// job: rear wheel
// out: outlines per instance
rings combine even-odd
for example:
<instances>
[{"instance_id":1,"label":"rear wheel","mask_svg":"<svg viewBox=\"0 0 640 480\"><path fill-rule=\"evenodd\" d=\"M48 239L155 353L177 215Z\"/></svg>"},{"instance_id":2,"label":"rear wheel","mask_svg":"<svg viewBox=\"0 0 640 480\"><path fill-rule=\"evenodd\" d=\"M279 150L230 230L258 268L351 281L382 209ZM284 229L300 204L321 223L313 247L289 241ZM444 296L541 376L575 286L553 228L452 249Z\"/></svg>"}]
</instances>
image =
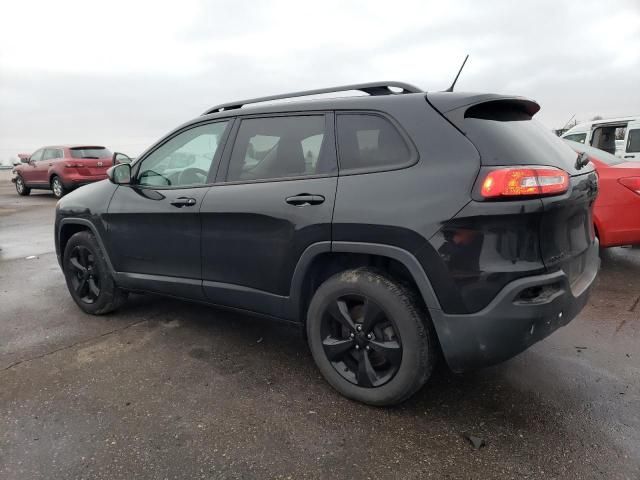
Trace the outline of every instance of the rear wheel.
<instances>
[{"instance_id":1,"label":"rear wheel","mask_svg":"<svg viewBox=\"0 0 640 480\"><path fill-rule=\"evenodd\" d=\"M430 321L420 307L413 292L383 275L368 269L357 269L343 272L332 277L319 287L310 304L307 321L307 335L312 355L325 379L338 391L349 398L373 405L381 406L397 404L407 399L423 386L432 372L436 356L435 334Z\"/></svg>"},{"instance_id":2,"label":"rear wheel","mask_svg":"<svg viewBox=\"0 0 640 480\"><path fill-rule=\"evenodd\" d=\"M51 180L51 188L55 197L58 198L62 198L67 192L67 191L59 178L60 177L54 176Z\"/></svg>"},{"instance_id":3,"label":"rear wheel","mask_svg":"<svg viewBox=\"0 0 640 480\"><path fill-rule=\"evenodd\" d=\"M64 250L63 265L63 270L69 292L76 303L84 312L96 315L104 314L114 310L121 306L126 299L126 293L117 287L112 277L101 249L93 234L87 231L83 231L75 234L70 238Z\"/></svg>"},{"instance_id":4,"label":"rear wheel","mask_svg":"<svg viewBox=\"0 0 640 480\"><path fill-rule=\"evenodd\" d=\"M26 196L30 194L31 190L30 188L26 186L22 177L21 176L17 176L15 184L17 193L22 196Z\"/></svg>"}]
</instances>

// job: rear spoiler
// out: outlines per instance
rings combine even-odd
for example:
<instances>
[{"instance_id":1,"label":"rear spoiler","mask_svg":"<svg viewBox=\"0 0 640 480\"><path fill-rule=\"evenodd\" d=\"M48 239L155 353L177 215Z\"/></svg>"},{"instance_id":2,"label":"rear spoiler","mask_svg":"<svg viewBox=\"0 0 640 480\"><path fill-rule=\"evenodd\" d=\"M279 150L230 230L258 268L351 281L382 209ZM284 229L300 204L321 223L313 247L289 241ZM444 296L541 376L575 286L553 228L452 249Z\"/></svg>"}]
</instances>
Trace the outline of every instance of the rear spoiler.
<instances>
[{"instance_id":1,"label":"rear spoiler","mask_svg":"<svg viewBox=\"0 0 640 480\"><path fill-rule=\"evenodd\" d=\"M539 104L533 100L524 97L493 94L485 94L454 92L433 92L426 95L427 102L445 118L464 133L464 117L491 118L493 113L498 120L500 111L508 110L512 112L516 112L533 117L540 109Z\"/></svg>"}]
</instances>

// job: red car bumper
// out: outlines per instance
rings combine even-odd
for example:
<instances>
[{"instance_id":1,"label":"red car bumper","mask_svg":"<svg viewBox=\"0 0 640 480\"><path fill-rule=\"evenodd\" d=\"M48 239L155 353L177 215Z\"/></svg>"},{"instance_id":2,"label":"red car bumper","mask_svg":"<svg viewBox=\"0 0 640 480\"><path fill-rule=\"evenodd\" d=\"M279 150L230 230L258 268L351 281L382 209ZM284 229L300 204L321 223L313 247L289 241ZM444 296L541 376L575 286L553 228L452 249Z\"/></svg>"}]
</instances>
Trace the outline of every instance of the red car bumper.
<instances>
[{"instance_id":1,"label":"red car bumper","mask_svg":"<svg viewBox=\"0 0 640 480\"><path fill-rule=\"evenodd\" d=\"M67 189L71 189L76 188L83 185L107 179L106 173L102 174L94 175L85 175L77 173L70 173L61 178L63 184Z\"/></svg>"}]
</instances>

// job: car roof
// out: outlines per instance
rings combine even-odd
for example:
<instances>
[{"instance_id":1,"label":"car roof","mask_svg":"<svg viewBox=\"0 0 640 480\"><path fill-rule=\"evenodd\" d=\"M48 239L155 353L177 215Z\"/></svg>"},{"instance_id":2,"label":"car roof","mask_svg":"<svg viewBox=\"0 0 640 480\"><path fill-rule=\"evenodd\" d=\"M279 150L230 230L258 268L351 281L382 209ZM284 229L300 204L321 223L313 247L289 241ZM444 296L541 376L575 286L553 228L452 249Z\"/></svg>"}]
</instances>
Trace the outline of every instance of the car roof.
<instances>
[{"instance_id":1,"label":"car roof","mask_svg":"<svg viewBox=\"0 0 640 480\"><path fill-rule=\"evenodd\" d=\"M74 149L78 148L95 149L104 149L107 147L97 145L87 144L62 144L60 145L48 145L38 148L41 149Z\"/></svg>"}]
</instances>

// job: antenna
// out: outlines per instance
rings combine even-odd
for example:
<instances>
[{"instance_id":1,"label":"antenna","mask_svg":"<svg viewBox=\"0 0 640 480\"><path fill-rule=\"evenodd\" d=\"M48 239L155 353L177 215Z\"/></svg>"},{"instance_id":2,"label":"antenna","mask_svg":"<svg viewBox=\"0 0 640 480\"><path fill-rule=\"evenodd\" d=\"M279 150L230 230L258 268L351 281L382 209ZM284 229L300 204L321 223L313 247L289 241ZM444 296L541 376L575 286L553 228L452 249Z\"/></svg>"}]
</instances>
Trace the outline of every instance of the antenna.
<instances>
[{"instance_id":1,"label":"antenna","mask_svg":"<svg viewBox=\"0 0 640 480\"><path fill-rule=\"evenodd\" d=\"M469 57L469 55L467 54L455 78L452 84L451 85L445 92L453 92L454 88L455 85Z\"/></svg>"},{"instance_id":2,"label":"antenna","mask_svg":"<svg viewBox=\"0 0 640 480\"><path fill-rule=\"evenodd\" d=\"M567 129L566 128L574 118L575 118L576 114L573 114L569 120L565 123L561 130Z\"/></svg>"}]
</instances>

